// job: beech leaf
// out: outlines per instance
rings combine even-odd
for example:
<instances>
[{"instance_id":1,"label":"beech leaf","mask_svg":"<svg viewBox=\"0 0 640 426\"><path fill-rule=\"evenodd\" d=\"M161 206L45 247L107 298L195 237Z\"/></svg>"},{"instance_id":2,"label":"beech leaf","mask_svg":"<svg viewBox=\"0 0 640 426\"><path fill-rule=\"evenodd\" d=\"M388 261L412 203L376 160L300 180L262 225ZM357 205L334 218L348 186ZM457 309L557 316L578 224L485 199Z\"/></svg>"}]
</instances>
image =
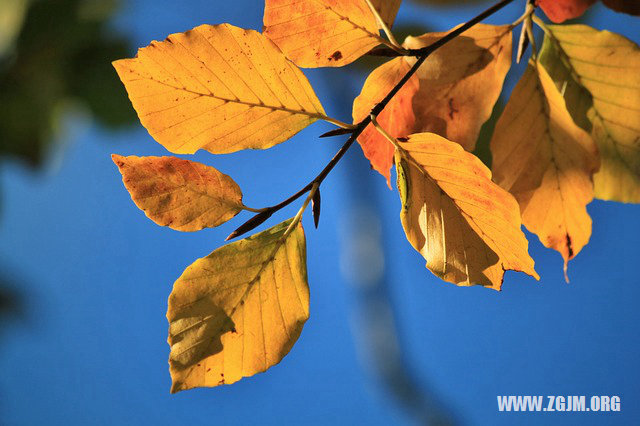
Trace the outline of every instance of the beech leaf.
<instances>
[{"instance_id":1,"label":"beech leaf","mask_svg":"<svg viewBox=\"0 0 640 426\"><path fill-rule=\"evenodd\" d=\"M378 22L365 0L265 0L264 23L264 34L272 40L285 54L294 63L302 67L336 67L346 65L354 61L374 47L385 42L380 36ZM380 0L373 4L381 5ZM389 11L394 10L390 5Z\"/></svg>"},{"instance_id":2,"label":"beech leaf","mask_svg":"<svg viewBox=\"0 0 640 426\"><path fill-rule=\"evenodd\" d=\"M413 99L413 108L416 119L414 132L432 132L459 143L468 151L473 151L482 125L489 118L502 90L504 79L510 67L512 58L512 26L497 26L482 24L477 24L430 55L417 72L420 82L420 89ZM447 33L428 33L418 37L408 37L402 45L406 48L423 48L439 39ZM415 59L409 59L410 63L415 63Z\"/></svg>"},{"instance_id":3,"label":"beech leaf","mask_svg":"<svg viewBox=\"0 0 640 426\"><path fill-rule=\"evenodd\" d=\"M244 149L266 149L286 140L316 120L326 118L323 108L304 74L289 61L270 40L258 32L242 29L228 24L214 25L202 25L184 33L172 34L163 42L153 42L147 47L140 49L136 58L116 61L114 65L127 90L141 122L155 139L171 152L185 154L204 149L213 153L229 153Z\"/></svg>"},{"instance_id":4,"label":"beech leaf","mask_svg":"<svg viewBox=\"0 0 640 426\"><path fill-rule=\"evenodd\" d=\"M353 119L356 124L370 114L372 108L383 99L386 95L410 69L409 64L402 58L396 58L387 62L373 71L366 80L359 96L355 98L353 105ZM391 100L377 118L379 124L394 137L404 137L412 133L415 120L412 104L412 100L419 87L418 78L414 75ZM370 123L357 139L365 155L369 160L373 168L385 177L390 187L390 170L393 164L394 146L371 125Z\"/></svg>"},{"instance_id":5,"label":"beech leaf","mask_svg":"<svg viewBox=\"0 0 640 426\"><path fill-rule=\"evenodd\" d=\"M596 0L537 0L536 3L544 12L551 21L557 23L561 23L567 20L576 18L582 15Z\"/></svg>"},{"instance_id":6,"label":"beech leaf","mask_svg":"<svg viewBox=\"0 0 640 426\"><path fill-rule=\"evenodd\" d=\"M113 153L112 158L122 174L124 184L136 205L152 220L159 225L182 231L197 231L207 227L215 227L231 219L243 209L242 192L236 183L228 176L209 166L203 164L174 157L142 157L132 156L124 157Z\"/></svg>"},{"instance_id":7,"label":"beech leaf","mask_svg":"<svg viewBox=\"0 0 640 426\"><path fill-rule=\"evenodd\" d=\"M491 151L493 156L492 169L495 182L515 196L520 206L523 223L531 232L537 234L542 244L560 252L566 265L589 242L592 222L585 207L593 198L593 186L592 175L597 171L599 163L597 147L589 135L574 123L567 110L562 96L542 66L530 64L512 93L503 113L497 123L491 143Z\"/></svg>"},{"instance_id":8,"label":"beech leaf","mask_svg":"<svg viewBox=\"0 0 640 426\"><path fill-rule=\"evenodd\" d=\"M569 108L580 102L588 108L586 113L591 125L591 134L598 146L601 159L600 171L594 176L595 197L607 200L640 203L640 49L636 44L622 36L608 31L600 31L584 25L550 25L546 43L553 43L555 47L540 59L547 69L556 70L553 76L558 87L562 89L574 81L590 93L591 99L582 92L582 97L576 97L576 90L564 93L573 95L567 102ZM572 79L563 79L557 68L565 66Z\"/></svg>"},{"instance_id":9,"label":"beech leaf","mask_svg":"<svg viewBox=\"0 0 640 426\"><path fill-rule=\"evenodd\" d=\"M398 11L401 6L402 0L371 0L371 3L377 11L380 17L387 26L391 28L395 20Z\"/></svg>"},{"instance_id":10,"label":"beech leaf","mask_svg":"<svg viewBox=\"0 0 640 426\"><path fill-rule=\"evenodd\" d=\"M403 227L410 243L427 261L426 266L437 276L456 285L467 286L476 284L500 290L505 270L521 271L539 279L534 269L534 263L527 251L528 243L520 228L521 222L518 205L513 196L491 181L491 173L476 156L467 152L458 144L433 133L412 134L407 141L399 141L399 154L395 156L398 173L398 186L402 204L401 217Z\"/></svg>"},{"instance_id":11,"label":"beech leaf","mask_svg":"<svg viewBox=\"0 0 640 426\"><path fill-rule=\"evenodd\" d=\"M233 383L243 378L265 371L282 360L296 342L309 315L309 291L307 282L305 237L300 223L286 236L285 232L292 220L288 220L274 227L245 239L223 246L189 266L175 283L169 299L167 318L169 322L170 370L173 382L171 393L198 387L209 387Z\"/></svg>"}]
</instances>

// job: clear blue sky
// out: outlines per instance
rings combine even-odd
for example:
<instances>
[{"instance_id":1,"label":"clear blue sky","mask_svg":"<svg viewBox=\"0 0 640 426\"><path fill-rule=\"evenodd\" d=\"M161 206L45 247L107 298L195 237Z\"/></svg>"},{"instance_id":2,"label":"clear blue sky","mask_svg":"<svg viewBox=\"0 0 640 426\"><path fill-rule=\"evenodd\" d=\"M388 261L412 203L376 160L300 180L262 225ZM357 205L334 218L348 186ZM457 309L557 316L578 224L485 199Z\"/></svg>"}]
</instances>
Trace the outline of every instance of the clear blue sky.
<instances>
[{"instance_id":1,"label":"clear blue sky","mask_svg":"<svg viewBox=\"0 0 640 426\"><path fill-rule=\"evenodd\" d=\"M132 204L109 154L163 155L167 154L141 127L115 134L73 119L63 158L46 172L36 175L8 162L0 169L3 203L0 224L0 267L23 293L26 305L23 318L0 331L0 423L9 425L230 424L411 424L411 419L390 397L374 372L370 344L386 344L387 334L366 327L388 313L365 302L371 280L386 279L405 358L419 384L427 384L466 425L554 424L615 425L640 424L640 378L638 246L640 242L640 206L595 201L587 207L594 221L592 241L570 265L571 284L564 283L560 255L542 247L530 234L530 250L542 279L539 283L521 274L508 273L502 293L477 288L465 289L442 283L424 268L424 260L407 243L399 222L398 193L389 191L355 147L322 187L323 207L320 230L314 230L310 218L306 217L312 314L297 344L283 362L268 372L229 386L169 394L166 302L174 281L192 261L215 250L238 222L197 233L180 233L154 225ZM267 152L246 152L223 156L200 154L194 157L236 178L249 205L268 205L300 187L334 154L338 141L318 140L315 136L330 128L317 123L290 141ZM204 23L230 22L238 26L261 29L262 2L257 0L215 1L140 1L127 2L113 28L129 35L136 47ZM495 395L620 395L623 411L609 414L498 414ZM363 81L344 76L339 69L307 72L328 112L348 122L350 106L341 101L356 96ZM481 7L447 11L405 5L397 22L424 22L434 30L444 30L474 15ZM638 21L597 7L589 18L595 27L615 30L639 41ZM507 23L520 14L520 6L513 6L492 21ZM354 276L349 266L360 263L375 276ZM294 206L272 221L283 220L295 214ZM349 243L355 228L363 247ZM381 258L378 246L383 247L384 268L375 268Z\"/></svg>"}]
</instances>

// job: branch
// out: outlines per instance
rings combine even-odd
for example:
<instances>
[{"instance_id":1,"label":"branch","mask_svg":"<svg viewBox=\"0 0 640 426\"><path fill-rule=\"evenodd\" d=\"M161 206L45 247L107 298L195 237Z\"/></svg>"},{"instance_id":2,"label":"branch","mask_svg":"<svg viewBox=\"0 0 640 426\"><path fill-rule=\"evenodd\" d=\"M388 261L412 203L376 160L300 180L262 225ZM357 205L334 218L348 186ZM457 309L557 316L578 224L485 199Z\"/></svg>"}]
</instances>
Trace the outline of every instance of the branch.
<instances>
[{"instance_id":1,"label":"branch","mask_svg":"<svg viewBox=\"0 0 640 426\"><path fill-rule=\"evenodd\" d=\"M343 129L350 132L350 136L340 149L318 175L299 191L283 201L273 206L264 208L256 215L243 224L228 236L227 240L237 237L252 230L266 220L274 213L290 204L315 187L319 187L322 182L342 158L360 135L371 122L376 117L381 113L391 100L414 74L432 53L467 30L512 2L514 0L502 0L496 4L431 44L422 48L407 50L407 56L413 56L418 59L413 66L382 100L374 106L370 114L351 129Z\"/></svg>"}]
</instances>

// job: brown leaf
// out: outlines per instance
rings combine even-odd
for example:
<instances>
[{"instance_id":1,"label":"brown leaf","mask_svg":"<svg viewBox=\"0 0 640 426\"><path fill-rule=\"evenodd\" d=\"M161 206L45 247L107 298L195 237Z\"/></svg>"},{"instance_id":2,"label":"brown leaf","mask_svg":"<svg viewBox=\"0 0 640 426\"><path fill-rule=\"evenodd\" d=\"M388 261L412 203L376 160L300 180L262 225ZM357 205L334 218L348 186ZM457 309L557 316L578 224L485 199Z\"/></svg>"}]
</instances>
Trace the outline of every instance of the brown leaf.
<instances>
[{"instance_id":1,"label":"brown leaf","mask_svg":"<svg viewBox=\"0 0 640 426\"><path fill-rule=\"evenodd\" d=\"M243 207L241 190L231 178L212 167L199 163L172 157L143 157L131 156L125 157L113 154L112 159L119 168L125 185L136 205L152 220L159 225L182 231L197 231L207 227L215 227L229 220L241 211Z\"/></svg>"},{"instance_id":2,"label":"brown leaf","mask_svg":"<svg viewBox=\"0 0 640 426\"><path fill-rule=\"evenodd\" d=\"M591 220L585 207L593 198L593 184L592 175L597 171L599 163L597 147L589 135L574 123L566 108L564 100L542 65L530 64L522 78L511 94L511 98L497 124L491 143L494 179L499 185L512 193L519 202L524 225L532 232L538 235L543 244L560 252L566 264L587 244L591 233Z\"/></svg>"},{"instance_id":3,"label":"brown leaf","mask_svg":"<svg viewBox=\"0 0 640 426\"><path fill-rule=\"evenodd\" d=\"M413 107L416 119L414 132L432 132L459 143L468 151L473 151L481 126L490 116L493 108L501 92L504 79L510 67L512 51L512 27L478 24L433 53L420 68L417 74L420 80L420 89L413 99ZM419 37L408 37L403 45L407 48L421 48L434 42L447 33L428 33Z\"/></svg>"},{"instance_id":4,"label":"brown leaf","mask_svg":"<svg viewBox=\"0 0 640 426\"><path fill-rule=\"evenodd\" d=\"M368 116L375 104L382 100L386 95L407 72L411 66L402 58L395 58L374 70L368 77L359 96L354 100L353 109L353 115L354 123L357 123ZM414 75L392 99L378 117L377 120L382 127L394 137L408 136L412 131L415 120L412 107L412 98L418 90L418 78ZM359 143L363 150L364 154L370 161L373 168L385 177L390 187L390 170L393 164L394 148L392 144L373 127L370 123L358 138Z\"/></svg>"},{"instance_id":5,"label":"brown leaf","mask_svg":"<svg viewBox=\"0 0 640 426\"><path fill-rule=\"evenodd\" d=\"M398 172L398 187L402 202L401 219L408 240L427 260L426 266L439 277L456 285L467 286L477 284L500 290L505 270L521 271L539 279L534 269L534 263L527 251L528 243L520 228L521 222L518 205L513 196L491 181L491 173L476 156L467 152L458 144L431 133L412 134L406 142L400 141L396 164Z\"/></svg>"}]
</instances>

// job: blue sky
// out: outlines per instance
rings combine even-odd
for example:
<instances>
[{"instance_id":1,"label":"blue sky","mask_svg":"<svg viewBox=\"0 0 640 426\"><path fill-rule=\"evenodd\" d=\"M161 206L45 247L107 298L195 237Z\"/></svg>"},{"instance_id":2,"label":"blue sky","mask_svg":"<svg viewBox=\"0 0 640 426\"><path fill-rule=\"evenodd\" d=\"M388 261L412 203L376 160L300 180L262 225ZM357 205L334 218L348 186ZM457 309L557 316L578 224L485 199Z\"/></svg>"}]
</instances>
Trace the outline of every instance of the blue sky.
<instances>
[{"instance_id":1,"label":"blue sky","mask_svg":"<svg viewBox=\"0 0 640 426\"><path fill-rule=\"evenodd\" d=\"M636 424L640 423L638 346L640 285L637 271L640 237L639 206L596 201L587 207L594 223L590 244L570 264L571 285L564 282L560 255L542 247L535 236L528 235L541 282L509 271L502 293L476 288L460 288L441 282L424 268L424 259L409 246L400 226L398 193L389 191L355 147L322 186L323 206L320 230L314 231L310 216L305 218L312 314L296 346L278 367L230 386L169 394L166 302L173 282L187 265L218 247L238 222L196 233L180 233L154 225L132 204L109 154L167 155L140 126L125 132L111 133L78 119L69 121L63 158L37 175L11 163L4 163L0 171L3 198L0 225L0 267L23 294L26 306L22 319L1 330L3 343L0 347L0 416L3 424L194 424L412 424L412 418L393 401L376 372L377 350L393 348L384 329L371 328L387 314L398 327L403 359L419 386L430 389L466 425L550 424ZM266 152L256 151L219 156L199 152L194 159L212 165L233 177L243 189L247 205L268 205L299 188L329 160L340 142L315 138L331 127L316 123L291 140ZM137 47L204 23L228 22L247 28L261 29L262 2L256 0L167 2L143 0L126 3L113 28L129 35ZM606 414L583 413L509 414L497 413L496 395L620 395L623 411ZM348 70L314 70L307 73L328 113L348 122L351 106L337 101L355 97L363 83ZM434 30L445 30L473 16L480 8L466 7L454 12L406 5L402 8L397 22L424 22ZM596 28L609 28L639 41L637 20L596 7L589 19ZM521 6L513 6L490 21L505 24L519 15ZM294 215L295 206L272 219L271 225ZM374 276L354 272L352 265L360 265ZM390 314L381 299L388 298L395 309ZM385 281L383 292L375 281Z\"/></svg>"}]
</instances>

